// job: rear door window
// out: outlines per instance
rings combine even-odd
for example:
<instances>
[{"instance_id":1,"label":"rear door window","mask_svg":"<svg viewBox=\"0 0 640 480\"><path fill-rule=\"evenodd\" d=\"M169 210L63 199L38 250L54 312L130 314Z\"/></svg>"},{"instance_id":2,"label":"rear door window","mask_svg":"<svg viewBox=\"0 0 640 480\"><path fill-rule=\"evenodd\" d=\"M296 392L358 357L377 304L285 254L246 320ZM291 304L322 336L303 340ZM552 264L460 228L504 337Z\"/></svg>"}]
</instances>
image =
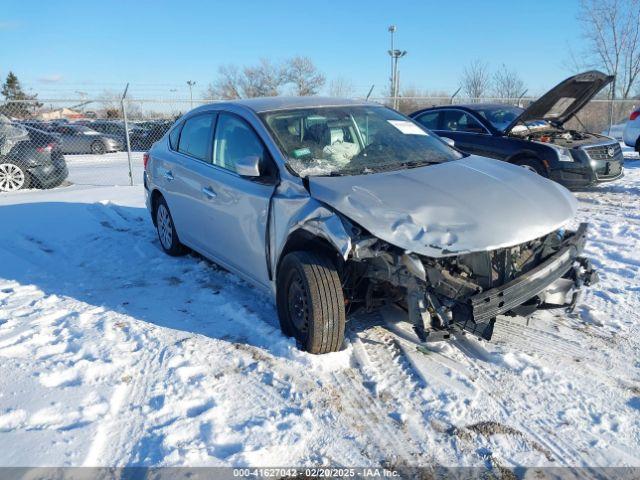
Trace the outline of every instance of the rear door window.
<instances>
[{"instance_id":1,"label":"rear door window","mask_svg":"<svg viewBox=\"0 0 640 480\"><path fill-rule=\"evenodd\" d=\"M438 130L438 120L441 112L436 111L434 112L428 112L421 115L416 118L416 121L425 127L431 130Z\"/></svg>"},{"instance_id":2,"label":"rear door window","mask_svg":"<svg viewBox=\"0 0 640 480\"><path fill-rule=\"evenodd\" d=\"M193 157L203 161L208 161L212 135L212 129L215 117L213 114L205 114L192 117L185 121L181 131L178 146L179 152Z\"/></svg>"},{"instance_id":3,"label":"rear door window","mask_svg":"<svg viewBox=\"0 0 640 480\"><path fill-rule=\"evenodd\" d=\"M181 125L178 125L173 129L169 135L169 144L171 149L176 150L177 150L178 145L178 141L180 134L181 129L183 124L179 124Z\"/></svg>"},{"instance_id":4,"label":"rear door window","mask_svg":"<svg viewBox=\"0 0 640 480\"><path fill-rule=\"evenodd\" d=\"M439 130L473 133L486 133L486 129L476 120L470 115L460 110L445 110L443 113L442 126Z\"/></svg>"}]
</instances>

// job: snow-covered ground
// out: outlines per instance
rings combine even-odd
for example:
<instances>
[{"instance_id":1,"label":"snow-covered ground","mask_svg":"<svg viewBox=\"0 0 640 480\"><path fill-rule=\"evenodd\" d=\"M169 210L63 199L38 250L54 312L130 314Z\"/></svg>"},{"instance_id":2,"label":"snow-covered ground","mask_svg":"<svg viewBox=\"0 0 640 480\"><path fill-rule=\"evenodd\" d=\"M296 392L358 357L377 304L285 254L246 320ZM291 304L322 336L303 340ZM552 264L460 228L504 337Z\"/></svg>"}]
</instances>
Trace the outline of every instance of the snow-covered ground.
<instances>
[{"instance_id":1,"label":"snow-covered ground","mask_svg":"<svg viewBox=\"0 0 640 480\"><path fill-rule=\"evenodd\" d=\"M640 161L629 151L625 179L580 193L580 219L593 225L587 250L599 271L601 282L587 292L574 314L546 312L529 319L500 319L492 343L465 337L419 349L405 338L400 313L390 310L350 321L345 350L336 354L313 356L300 352L280 332L273 303L237 277L194 255L176 259L163 255L144 205L142 187L108 186L128 183L126 155L68 157L73 185L48 191L29 191L0 195L0 466L68 465L107 466L138 465L318 465L367 466L375 465L572 466L640 465ZM135 181L140 183L140 158L135 157Z\"/></svg>"}]
</instances>

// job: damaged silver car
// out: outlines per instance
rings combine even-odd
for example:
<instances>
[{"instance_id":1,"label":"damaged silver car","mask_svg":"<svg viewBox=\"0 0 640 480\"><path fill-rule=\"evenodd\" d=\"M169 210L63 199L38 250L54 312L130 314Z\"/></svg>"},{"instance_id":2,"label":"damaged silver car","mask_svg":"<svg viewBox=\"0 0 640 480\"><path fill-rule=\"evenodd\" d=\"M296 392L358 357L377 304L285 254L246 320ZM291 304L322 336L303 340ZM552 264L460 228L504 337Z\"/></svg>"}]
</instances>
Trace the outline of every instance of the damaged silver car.
<instances>
[{"instance_id":1,"label":"damaged silver car","mask_svg":"<svg viewBox=\"0 0 640 480\"><path fill-rule=\"evenodd\" d=\"M420 341L449 336L452 332L465 331L490 340L497 315L527 315L540 308L574 306L581 286L596 282L596 274L582 253L586 235L586 223L575 230L565 229L576 213L576 199L563 187L517 166L479 156L465 155L403 115L377 104L336 99L275 97L205 105L185 114L145 157L146 200L163 249L170 255L180 255L189 247L274 295L283 333L295 337L302 348L315 354L336 351L342 347L347 316L360 309L372 310L391 302L404 308Z\"/></svg>"}]
</instances>

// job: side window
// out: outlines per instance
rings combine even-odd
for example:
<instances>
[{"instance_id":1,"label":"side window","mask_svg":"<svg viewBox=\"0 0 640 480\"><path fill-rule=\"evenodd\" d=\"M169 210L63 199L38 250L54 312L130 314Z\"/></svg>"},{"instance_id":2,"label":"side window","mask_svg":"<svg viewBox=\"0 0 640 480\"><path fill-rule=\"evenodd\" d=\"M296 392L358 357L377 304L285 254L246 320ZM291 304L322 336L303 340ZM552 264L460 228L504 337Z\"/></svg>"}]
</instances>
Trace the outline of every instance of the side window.
<instances>
[{"instance_id":1,"label":"side window","mask_svg":"<svg viewBox=\"0 0 640 480\"><path fill-rule=\"evenodd\" d=\"M436 111L434 112L428 112L416 118L415 120L422 125L427 128L433 130L438 130L438 120L440 112Z\"/></svg>"},{"instance_id":2,"label":"side window","mask_svg":"<svg viewBox=\"0 0 640 480\"><path fill-rule=\"evenodd\" d=\"M486 132L483 126L471 116L459 110L447 110L443 112L443 122L442 130L475 133L486 133Z\"/></svg>"},{"instance_id":3,"label":"side window","mask_svg":"<svg viewBox=\"0 0 640 480\"><path fill-rule=\"evenodd\" d=\"M188 119L185 121L179 138L178 151L204 161L208 161L209 144L211 137L211 132L214 115L207 114L203 115L198 115Z\"/></svg>"},{"instance_id":4,"label":"side window","mask_svg":"<svg viewBox=\"0 0 640 480\"><path fill-rule=\"evenodd\" d=\"M180 137L180 132L183 124L179 124L181 125L178 125L173 129L169 135L169 144L171 149L176 150L177 150L179 135Z\"/></svg>"},{"instance_id":5,"label":"side window","mask_svg":"<svg viewBox=\"0 0 640 480\"><path fill-rule=\"evenodd\" d=\"M236 161L242 158L250 156L258 156L261 160L262 165L266 159L266 150L262 142L252 128L243 120L233 115L221 113L219 117L214 140L213 164L234 172L236 171L235 167Z\"/></svg>"}]
</instances>

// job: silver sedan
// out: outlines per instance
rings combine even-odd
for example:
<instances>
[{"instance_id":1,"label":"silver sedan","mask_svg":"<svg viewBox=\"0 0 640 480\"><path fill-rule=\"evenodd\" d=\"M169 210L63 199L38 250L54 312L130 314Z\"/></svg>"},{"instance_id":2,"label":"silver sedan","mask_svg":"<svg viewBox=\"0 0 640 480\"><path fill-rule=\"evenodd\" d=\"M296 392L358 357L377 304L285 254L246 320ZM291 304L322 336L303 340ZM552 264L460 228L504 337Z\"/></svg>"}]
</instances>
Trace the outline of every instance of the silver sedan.
<instances>
[{"instance_id":1,"label":"silver sedan","mask_svg":"<svg viewBox=\"0 0 640 480\"><path fill-rule=\"evenodd\" d=\"M418 341L453 336L463 330L490 340L497 314L528 315L539 308L575 305L578 289L598 279L582 252L586 236L586 224L574 231L563 228L576 214L577 202L566 188L519 167L479 156L465 155L407 117L378 104L334 99L296 97L255 99L205 105L185 114L145 157L146 202L166 254L181 255L189 247L273 295L284 334L295 337L300 347L315 354L339 350L343 342L347 314L397 303L406 312Z\"/></svg>"},{"instance_id":2,"label":"silver sedan","mask_svg":"<svg viewBox=\"0 0 640 480\"><path fill-rule=\"evenodd\" d=\"M118 140L111 136L103 134L85 126L68 124L70 125L55 125L48 128L49 131L56 133L60 136L62 153L67 154L82 154L86 153L101 154L122 150L122 145Z\"/></svg>"}]
</instances>

